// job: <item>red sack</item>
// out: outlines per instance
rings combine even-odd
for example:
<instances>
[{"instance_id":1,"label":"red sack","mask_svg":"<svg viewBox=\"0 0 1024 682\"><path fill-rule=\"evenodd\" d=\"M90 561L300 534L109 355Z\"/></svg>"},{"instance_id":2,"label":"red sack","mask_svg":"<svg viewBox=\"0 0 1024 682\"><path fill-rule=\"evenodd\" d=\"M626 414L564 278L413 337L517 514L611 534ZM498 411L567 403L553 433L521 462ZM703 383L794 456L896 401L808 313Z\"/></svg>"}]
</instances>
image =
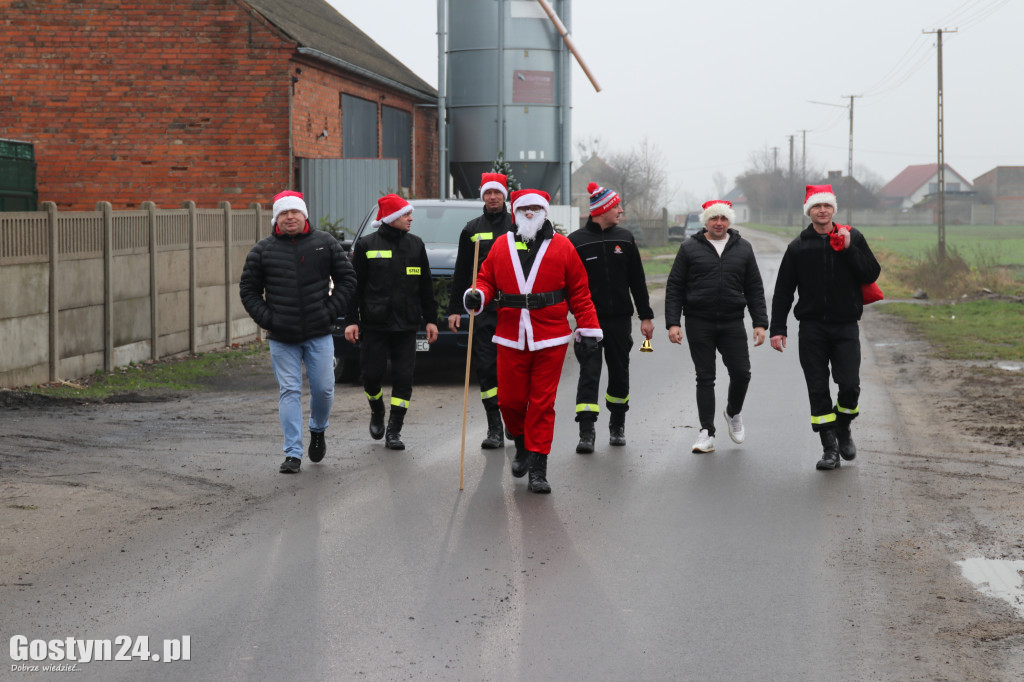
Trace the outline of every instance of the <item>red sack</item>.
<instances>
[{"instance_id":1,"label":"red sack","mask_svg":"<svg viewBox=\"0 0 1024 682\"><path fill-rule=\"evenodd\" d=\"M877 283L863 284L862 289L863 304L867 305L884 299L884 295Z\"/></svg>"}]
</instances>

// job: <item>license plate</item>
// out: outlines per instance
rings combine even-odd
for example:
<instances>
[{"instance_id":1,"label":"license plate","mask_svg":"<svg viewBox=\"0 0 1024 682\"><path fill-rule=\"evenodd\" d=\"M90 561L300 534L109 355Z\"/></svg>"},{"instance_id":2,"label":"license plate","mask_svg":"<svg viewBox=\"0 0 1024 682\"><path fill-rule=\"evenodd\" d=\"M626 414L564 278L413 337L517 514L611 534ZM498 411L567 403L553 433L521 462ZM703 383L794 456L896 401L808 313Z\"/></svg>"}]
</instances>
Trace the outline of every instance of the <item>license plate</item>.
<instances>
[{"instance_id":1,"label":"license plate","mask_svg":"<svg viewBox=\"0 0 1024 682\"><path fill-rule=\"evenodd\" d=\"M430 345L425 337L423 338L416 338L416 352L425 352L430 350Z\"/></svg>"}]
</instances>

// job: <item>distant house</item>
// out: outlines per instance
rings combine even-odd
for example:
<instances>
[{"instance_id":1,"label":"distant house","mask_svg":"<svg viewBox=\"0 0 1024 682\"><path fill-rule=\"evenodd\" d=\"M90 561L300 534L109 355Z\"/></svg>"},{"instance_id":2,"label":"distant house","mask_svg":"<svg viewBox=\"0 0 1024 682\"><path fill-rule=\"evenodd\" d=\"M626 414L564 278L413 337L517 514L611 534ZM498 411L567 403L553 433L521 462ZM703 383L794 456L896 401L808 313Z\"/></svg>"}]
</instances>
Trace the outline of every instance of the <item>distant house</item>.
<instances>
[{"instance_id":1,"label":"distant house","mask_svg":"<svg viewBox=\"0 0 1024 682\"><path fill-rule=\"evenodd\" d=\"M236 205L265 204L279 190L299 187L300 159L399 159L393 189L404 187L420 197L437 194L437 92L323 0L166 0L162 2L82 0L47 4L44 12L34 3L6 3L0 28L0 51L4 85L0 92L0 137L33 143L39 201L54 201L61 210L92 209L99 200L111 201L115 209L137 208L147 199L169 208L191 199L200 207L213 207L225 199Z\"/></svg>"},{"instance_id":2,"label":"distant house","mask_svg":"<svg viewBox=\"0 0 1024 682\"><path fill-rule=\"evenodd\" d=\"M978 194L978 200L986 204L991 204L994 210L993 221L995 225L1024 225L1024 166L1003 166L997 167L974 179L974 187Z\"/></svg>"},{"instance_id":3,"label":"distant house","mask_svg":"<svg viewBox=\"0 0 1024 682\"><path fill-rule=\"evenodd\" d=\"M879 202L878 197L854 178L844 176L841 170L828 171L827 179L807 184L831 184L836 195L840 213L844 213L848 207L857 210L878 208ZM801 199L800 203L801 207L803 203Z\"/></svg>"},{"instance_id":4,"label":"distant house","mask_svg":"<svg viewBox=\"0 0 1024 682\"><path fill-rule=\"evenodd\" d=\"M733 208L735 215L735 223L740 224L745 223L750 221L750 205L745 195L739 187L735 187L723 198L732 203Z\"/></svg>"},{"instance_id":5,"label":"distant house","mask_svg":"<svg viewBox=\"0 0 1024 682\"><path fill-rule=\"evenodd\" d=\"M878 195L884 208L909 209L921 203L929 196L938 192L938 163L908 166L880 190ZM946 163L945 168L945 190L947 195L959 193L968 193L974 191L971 184Z\"/></svg>"}]
</instances>

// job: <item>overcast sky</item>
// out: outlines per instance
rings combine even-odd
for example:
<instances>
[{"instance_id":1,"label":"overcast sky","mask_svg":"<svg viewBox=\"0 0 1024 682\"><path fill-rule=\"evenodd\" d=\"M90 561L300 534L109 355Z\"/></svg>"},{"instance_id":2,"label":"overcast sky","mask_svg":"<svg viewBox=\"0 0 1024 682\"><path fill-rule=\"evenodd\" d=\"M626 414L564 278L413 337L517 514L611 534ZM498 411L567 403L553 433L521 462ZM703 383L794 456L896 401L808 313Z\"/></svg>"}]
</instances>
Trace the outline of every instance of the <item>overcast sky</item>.
<instances>
[{"instance_id":1,"label":"overcast sky","mask_svg":"<svg viewBox=\"0 0 1024 682\"><path fill-rule=\"evenodd\" d=\"M945 153L947 164L970 181L998 165L1024 165L1024 90L1021 86L1024 62L1020 32L1024 24L1024 0L861 0L855 3L808 3L802 0L683 2L676 0L579 0L572 5L571 37L603 90L597 93L577 64L573 66L573 142L598 134L610 152L630 150L647 137L663 151L677 200L670 210L682 211L714 195L716 171L731 180L751 166L751 155L776 147L780 166L789 167L789 136L793 134L797 169L805 129L808 166L847 171L849 118L846 95L863 95L854 101L854 176L861 166L888 182L907 165L937 162L937 71L935 37L922 30L959 29L943 35ZM430 84L437 86L437 7L433 0L329 0L341 13Z\"/></svg>"}]
</instances>

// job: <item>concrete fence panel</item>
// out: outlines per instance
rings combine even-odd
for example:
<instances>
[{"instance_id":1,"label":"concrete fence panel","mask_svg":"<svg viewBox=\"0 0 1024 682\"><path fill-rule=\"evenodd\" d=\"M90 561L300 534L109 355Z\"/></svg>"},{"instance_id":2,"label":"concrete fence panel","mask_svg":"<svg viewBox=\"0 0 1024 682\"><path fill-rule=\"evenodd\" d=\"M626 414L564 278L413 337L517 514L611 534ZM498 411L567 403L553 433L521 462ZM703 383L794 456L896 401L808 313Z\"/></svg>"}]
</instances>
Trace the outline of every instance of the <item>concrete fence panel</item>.
<instances>
[{"instance_id":1,"label":"concrete fence panel","mask_svg":"<svg viewBox=\"0 0 1024 682\"><path fill-rule=\"evenodd\" d=\"M147 201L142 210L114 211L103 201L94 211L60 213L52 203L44 204L44 212L0 213L0 290L5 292L0 304L0 388L85 376L102 369L190 352L206 351L259 338L260 330L250 320L238 300L238 283L247 253L257 240L269 233L269 212L256 205L237 211L225 202L215 209L197 209L189 202L183 208L159 209Z\"/></svg>"}]
</instances>

